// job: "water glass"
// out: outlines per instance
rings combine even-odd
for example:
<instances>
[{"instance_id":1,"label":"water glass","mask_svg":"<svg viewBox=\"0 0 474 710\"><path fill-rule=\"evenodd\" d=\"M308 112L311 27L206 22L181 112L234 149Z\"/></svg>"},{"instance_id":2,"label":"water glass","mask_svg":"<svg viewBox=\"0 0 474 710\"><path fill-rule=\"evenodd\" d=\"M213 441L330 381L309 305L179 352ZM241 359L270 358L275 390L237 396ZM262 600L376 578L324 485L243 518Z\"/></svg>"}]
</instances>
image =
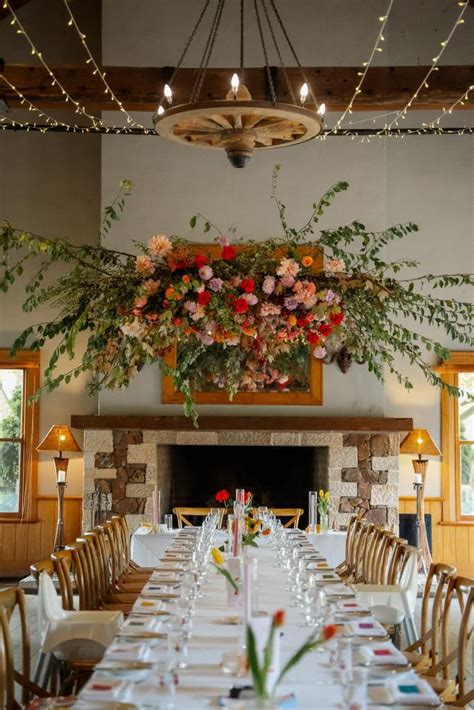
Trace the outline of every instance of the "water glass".
<instances>
[{"instance_id":1,"label":"water glass","mask_svg":"<svg viewBox=\"0 0 474 710\"><path fill-rule=\"evenodd\" d=\"M167 514L164 516L165 528L167 532L171 532L173 528L173 515L171 514Z\"/></svg>"},{"instance_id":2,"label":"water glass","mask_svg":"<svg viewBox=\"0 0 474 710\"><path fill-rule=\"evenodd\" d=\"M368 701L367 692L367 668L353 668L350 674L346 674L342 684L343 700L345 704L345 708L348 710L355 708L358 710L367 710Z\"/></svg>"},{"instance_id":3,"label":"water glass","mask_svg":"<svg viewBox=\"0 0 474 710\"><path fill-rule=\"evenodd\" d=\"M175 671L186 668L188 664L188 641L180 625L179 626L171 622L168 629L167 646L167 666L169 671Z\"/></svg>"},{"instance_id":4,"label":"water glass","mask_svg":"<svg viewBox=\"0 0 474 710\"><path fill-rule=\"evenodd\" d=\"M154 696L154 707L158 708L158 710L173 710L175 707L175 689L177 680L175 674L171 672L160 671L153 684L156 689Z\"/></svg>"}]
</instances>

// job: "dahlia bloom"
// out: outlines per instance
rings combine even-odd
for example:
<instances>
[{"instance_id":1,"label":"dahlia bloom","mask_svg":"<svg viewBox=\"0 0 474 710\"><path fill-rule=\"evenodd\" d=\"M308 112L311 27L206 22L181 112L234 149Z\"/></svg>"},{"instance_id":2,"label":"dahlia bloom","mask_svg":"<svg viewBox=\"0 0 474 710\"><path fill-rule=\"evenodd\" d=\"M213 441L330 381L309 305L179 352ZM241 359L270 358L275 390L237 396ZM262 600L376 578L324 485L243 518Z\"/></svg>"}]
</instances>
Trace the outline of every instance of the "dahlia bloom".
<instances>
[{"instance_id":1,"label":"dahlia bloom","mask_svg":"<svg viewBox=\"0 0 474 710\"><path fill-rule=\"evenodd\" d=\"M170 240L167 236L163 234L159 234L149 239L147 245L152 255L158 258L162 258L167 256L173 249L172 244Z\"/></svg>"},{"instance_id":2,"label":"dahlia bloom","mask_svg":"<svg viewBox=\"0 0 474 710\"><path fill-rule=\"evenodd\" d=\"M137 273L144 275L149 275L154 272L155 266L152 260L148 256L144 255L140 255L136 257L136 262L135 266Z\"/></svg>"}]
</instances>

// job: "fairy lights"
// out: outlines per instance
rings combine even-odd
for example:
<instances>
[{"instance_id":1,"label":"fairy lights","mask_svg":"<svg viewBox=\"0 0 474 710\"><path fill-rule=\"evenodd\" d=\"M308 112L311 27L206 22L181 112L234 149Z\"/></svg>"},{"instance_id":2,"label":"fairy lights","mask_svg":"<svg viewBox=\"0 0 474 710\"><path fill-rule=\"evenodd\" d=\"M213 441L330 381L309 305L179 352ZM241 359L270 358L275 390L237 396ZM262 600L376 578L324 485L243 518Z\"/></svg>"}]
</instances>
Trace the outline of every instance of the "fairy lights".
<instances>
[{"instance_id":1,"label":"fairy lights","mask_svg":"<svg viewBox=\"0 0 474 710\"><path fill-rule=\"evenodd\" d=\"M72 128L71 125L54 118L36 106L19 91L3 74L0 74L0 79L19 97L21 105L26 107L28 111L31 111L37 113L39 118L44 118L49 125L56 126L60 125L68 128Z\"/></svg>"},{"instance_id":2,"label":"fairy lights","mask_svg":"<svg viewBox=\"0 0 474 710\"><path fill-rule=\"evenodd\" d=\"M438 71L439 69L438 63L452 38L458 26L464 24L463 16L468 6L468 1L461 1L456 4L461 7L461 9L446 39L440 42L440 46L441 48L437 55L432 59L432 64L421 82L409 100L403 108L397 112L394 118L385 128L391 129L395 126L398 126L398 121L405 118L414 101L416 101L422 88L429 88L428 80L433 72Z\"/></svg>"},{"instance_id":3,"label":"fairy lights","mask_svg":"<svg viewBox=\"0 0 474 710\"><path fill-rule=\"evenodd\" d=\"M465 93L460 97L453 103L447 108L443 108L441 114L434 119L429 123L423 123L423 127L429 127L433 128L435 125L439 125L442 119L446 116L451 114L458 107L456 106L464 105L468 99L471 92L474 92L474 84L471 84Z\"/></svg>"},{"instance_id":4,"label":"fairy lights","mask_svg":"<svg viewBox=\"0 0 474 710\"><path fill-rule=\"evenodd\" d=\"M71 102L75 107L75 112L82 115L91 121L93 130L103 125L101 119L91 114L73 98L54 74L49 66L43 58L41 51L38 50L29 36L10 4L9 0L3 0L3 8L8 9L12 17L11 24L16 30L17 34L23 35L31 49L31 54L37 57L50 77L52 86L57 86L64 98L64 102Z\"/></svg>"},{"instance_id":5,"label":"fairy lights","mask_svg":"<svg viewBox=\"0 0 474 710\"><path fill-rule=\"evenodd\" d=\"M93 69L92 74L99 76L105 88L104 93L109 96L111 101L117 105L119 111L124 114L127 122L130 126L135 127L144 128L141 124L135 121L124 107L122 102L117 97L112 89L106 79L106 73L101 70L94 58L86 41L86 36L81 30L74 15L73 14L69 5L69 0L63 0L66 9L69 17L68 26L73 27L76 31L83 46L88 56L86 63L92 65Z\"/></svg>"},{"instance_id":6,"label":"fairy lights","mask_svg":"<svg viewBox=\"0 0 474 710\"><path fill-rule=\"evenodd\" d=\"M358 72L359 79L348 105L336 123L332 130L333 134L339 131L344 120L347 115L352 113L353 105L357 98L362 92L362 85L366 77L373 60L377 53L381 53L383 51L380 45L385 41L384 32L393 6L394 0L390 0L386 11L384 15L378 18L381 23L380 29L375 43L369 58L366 62L363 63L363 70Z\"/></svg>"}]
</instances>

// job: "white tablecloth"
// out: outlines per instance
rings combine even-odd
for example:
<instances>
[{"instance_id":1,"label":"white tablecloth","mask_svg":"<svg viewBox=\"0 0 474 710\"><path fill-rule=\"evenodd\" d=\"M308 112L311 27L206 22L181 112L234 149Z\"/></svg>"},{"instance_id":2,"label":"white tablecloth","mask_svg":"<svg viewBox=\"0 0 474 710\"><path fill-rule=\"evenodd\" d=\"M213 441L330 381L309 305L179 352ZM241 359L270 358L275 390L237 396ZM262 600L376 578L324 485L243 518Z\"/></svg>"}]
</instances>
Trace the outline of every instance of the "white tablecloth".
<instances>
[{"instance_id":1,"label":"white tablecloth","mask_svg":"<svg viewBox=\"0 0 474 710\"><path fill-rule=\"evenodd\" d=\"M144 567L153 567L157 565L162 557L164 552L179 531L174 529L172 532L149 533L149 528L140 528L131 536L131 558L137 564Z\"/></svg>"},{"instance_id":2,"label":"white tablecloth","mask_svg":"<svg viewBox=\"0 0 474 710\"><path fill-rule=\"evenodd\" d=\"M226 696L234 684L243 685L249 682L250 678L235 678L224 675L220 668L223 653L238 649L239 627L228 622L236 610L228 608L225 581L220 574L212 572L209 583L203 587L204 596L197 600L192 639L190 643L188 668L179 672L179 683L176 694L175 710L201 710L218 707L218 699L220 695ZM281 644L282 665L308 635L310 630L303 626L301 610L293 606L291 593L285 589L287 584L286 576L276 562L274 551L266 545L250 552L258 561L258 606L261 611L272 613L278 609L286 609L286 617ZM336 671L330 664L328 651L322 650L307 655L297 666L290 671L281 687L281 693L296 692L297 710L341 710L343 703L341 686ZM137 703L137 707L155 707L153 673L148 680L127 687L120 702ZM381 688L371 688L371 709L380 708L374 695L381 692ZM143 536L137 535L135 541L145 542L147 538L160 537L163 544L170 538L163 536ZM340 535L329 534L325 536L334 542L343 539ZM91 708L91 703L84 700L78 703L79 708Z\"/></svg>"},{"instance_id":3,"label":"white tablecloth","mask_svg":"<svg viewBox=\"0 0 474 710\"><path fill-rule=\"evenodd\" d=\"M320 534L309 534L308 538L315 547L326 559L331 566L335 567L345 560L346 532L330 531L331 532Z\"/></svg>"}]
</instances>

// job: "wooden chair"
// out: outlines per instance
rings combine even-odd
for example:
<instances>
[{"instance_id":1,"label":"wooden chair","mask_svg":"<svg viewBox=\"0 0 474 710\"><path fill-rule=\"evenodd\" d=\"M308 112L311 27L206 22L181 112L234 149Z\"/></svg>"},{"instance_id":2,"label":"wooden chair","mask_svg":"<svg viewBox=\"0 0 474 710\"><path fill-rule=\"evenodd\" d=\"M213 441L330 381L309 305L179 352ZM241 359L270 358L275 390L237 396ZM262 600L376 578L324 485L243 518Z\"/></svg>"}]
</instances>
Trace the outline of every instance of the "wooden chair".
<instances>
[{"instance_id":1,"label":"wooden chair","mask_svg":"<svg viewBox=\"0 0 474 710\"><path fill-rule=\"evenodd\" d=\"M474 688L467 692L466 683L466 660L468 643L473 633L471 614L474 601L474 579L458 576L449 579L444 605L444 611L441 622L441 642L436 650L436 663L433 658L431 667L422 672L443 701L463 706L474 700ZM449 622L452 603L456 597L459 603L459 607L462 614L457 642L452 650L449 649ZM454 672L450 674L450 668L455 664Z\"/></svg>"},{"instance_id":2,"label":"wooden chair","mask_svg":"<svg viewBox=\"0 0 474 710\"><path fill-rule=\"evenodd\" d=\"M143 576L144 579L148 579L155 569L152 567L143 567L134 562L131 558L131 554L130 539L131 539L130 530L125 516L112 516L112 523L116 525L118 531L121 536L123 550L126 564L125 571L125 575L139 576Z\"/></svg>"},{"instance_id":3,"label":"wooden chair","mask_svg":"<svg viewBox=\"0 0 474 710\"><path fill-rule=\"evenodd\" d=\"M2 703L1 707L7 710L15 710L28 705L31 694L45 698L51 696L48 692L30 680L30 645L24 592L19 588L10 588L0 591L0 631L2 639L3 651L0 655L0 663L3 667L3 675L0 670L0 699ZM21 632L21 644L22 672L17 671L15 667L13 643L10 631L10 621L14 610L18 610ZM15 700L15 682L22 687L21 705Z\"/></svg>"},{"instance_id":4,"label":"wooden chair","mask_svg":"<svg viewBox=\"0 0 474 710\"><path fill-rule=\"evenodd\" d=\"M413 666L417 672L421 672L438 663L440 650L440 644L445 606L444 599L450 582L456 575L456 570L453 566L442 563L432 563L429 568L422 599L420 634L419 638L405 649L404 653L407 659ZM431 605L431 597L434 589L434 597Z\"/></svg>"},{"instance_id":5,"label":"wooden chair","mask_svg":"<svg viewBox=\"0 0 474 710\"><path fill-rule=\"evenodd\" d=\"M350 519L347 531L345 550L345 559L336 569L337 574L343 579L346 579L351 577L353 573L355 561L355 553L359 534L364 523L361 515L353 515Z\"/></svg>"},{"instance_id":6,"label":"wooden chair","mask_svg":"<svg viewBox=\"0 0 474 710\"><path fill-rule=\"evenodd\" d=\"M290 518L283 525L284 528L298 528L300 517L303 515L304 511L302 508L271 508L269 512L273 513L277 518Z\"/></svg>"},{"instance_id":7,"label":"wooden chair","mask_svg":"<svg viewBox=\"0 0 474 710\"><path fill-rule=\"evenodd\" d=\"M212 508L208 507L174 507L173 512L177 517L178 528L189 527L194 527L193 523L185 516L198 517L205 517L211 512ZM219 527L221 527L223 517L224 509L220 509L220 516Z\"/></svg>"}]
</instances>

